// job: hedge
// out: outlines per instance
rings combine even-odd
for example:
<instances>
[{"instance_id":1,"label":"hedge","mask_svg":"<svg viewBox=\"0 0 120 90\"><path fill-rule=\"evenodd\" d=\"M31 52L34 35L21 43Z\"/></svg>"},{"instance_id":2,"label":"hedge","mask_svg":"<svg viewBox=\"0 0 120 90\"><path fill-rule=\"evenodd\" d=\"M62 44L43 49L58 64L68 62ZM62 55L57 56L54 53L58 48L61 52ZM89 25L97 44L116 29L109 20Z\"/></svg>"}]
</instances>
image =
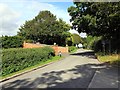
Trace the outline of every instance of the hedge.
<instances>
[{"instance_id":1,"label":"hedge","mask_svg":"<svg viewBox=\"0 0 120 90\"><path fill-rule=\"evenodd\" d=\"M69 52L71 52L77 49L77 47L73 46L69 46L68 49Z\"/></svg>"},{"instance_id":2,"label":"hedge","mask_svg":"<svg viewBox=\"0 0 120 90\"><path fill-rule=\"evenodd\" d=\"M54 50L52 48L48 47L45 47L41 48L34 48L30 49L32 48L26 49L20 48L14 49L16 48L12 49L4 49L2 53L2 76L4 76L17 71L24 69L30 66L32 66L41 62L43 62L55 55L54 52Z\"/></svg>"},{"instance_id":3,"label":"hedge","mask_svg":"<svg viewBox=\"0 0 120 90\"><path fill-rule=\"evenodd\" d=\"M23 38L19 36L4 36L0 37L0 38L2 42L2 48L8 49L6 48L18 48L23 46Z\"/></svg>"}]
</instances>

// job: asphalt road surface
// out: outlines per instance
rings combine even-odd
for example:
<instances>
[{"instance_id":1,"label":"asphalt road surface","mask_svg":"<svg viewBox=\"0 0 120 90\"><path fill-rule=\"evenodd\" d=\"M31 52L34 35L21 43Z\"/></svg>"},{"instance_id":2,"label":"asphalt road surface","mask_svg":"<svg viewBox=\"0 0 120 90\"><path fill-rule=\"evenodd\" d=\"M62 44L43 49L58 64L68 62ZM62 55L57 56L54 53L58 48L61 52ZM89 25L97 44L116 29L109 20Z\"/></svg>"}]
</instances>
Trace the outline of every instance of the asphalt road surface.
<instances>
[{"instance_id":1,"label":"asphalt road surface","mask_svg":"<svg viewBox=\"0 0 120 90\"><path fill-rule=\"evenodd\" d=\"M93 52L89 50L79 49L76 53L72 54L71 54L64 59L51 64L33 71L22 75L6 81L2 82L2 88L36 88L87 88L91 82L93 77L94 77L95 73L99 68L99 67L101 68L99 61L96 58Z\"/></svg>"}]
</instances>

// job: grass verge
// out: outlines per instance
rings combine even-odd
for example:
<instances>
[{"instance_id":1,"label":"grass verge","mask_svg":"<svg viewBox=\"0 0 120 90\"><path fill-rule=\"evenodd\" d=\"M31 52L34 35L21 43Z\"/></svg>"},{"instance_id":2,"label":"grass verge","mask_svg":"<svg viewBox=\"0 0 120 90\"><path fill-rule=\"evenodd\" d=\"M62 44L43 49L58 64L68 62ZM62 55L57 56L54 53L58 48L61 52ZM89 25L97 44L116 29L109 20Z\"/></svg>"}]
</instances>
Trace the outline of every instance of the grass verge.
<instances>
[{"instance_id":1,"label":"grass verge","mask_svg":"<svg viewBox=\"0 0 120 90\"><path fill-rule=\"evenodd\" d=\"M109 64L118 65L116 66L120 65L120 59L119 54L107 55L103 55L105 56L99 55L97 53L97 57L99 61L105 63L103 62L108 62Z\"/></svg>"},{"instance_id":2,"label":"grass verge","mask_svg":"<svg viewBox=\"0 0 120 90\"><path fill-rule=\"evenodd\" d=\"M54 56L56 57L52 57L52 58L47 60L43 62L41 62L33 66L25 68L25 69L12 73L5 76L0 77L0 80L7 79L5 78L11 77L17 74L19 74L26 71L31 70L38 67L48 64L51 62L57 61L63 58L64 57Z\"/></svg>"},{"instance_id":3,"label":"grass verge","mask_svg":"<svg viewBox=\"0 0 120 90\"><path fill-rule=\"evenodd\" d=\"M74 49L74 50L69 53L73 53L77 51L79 49Z\"/></svg>"}]
</instances>

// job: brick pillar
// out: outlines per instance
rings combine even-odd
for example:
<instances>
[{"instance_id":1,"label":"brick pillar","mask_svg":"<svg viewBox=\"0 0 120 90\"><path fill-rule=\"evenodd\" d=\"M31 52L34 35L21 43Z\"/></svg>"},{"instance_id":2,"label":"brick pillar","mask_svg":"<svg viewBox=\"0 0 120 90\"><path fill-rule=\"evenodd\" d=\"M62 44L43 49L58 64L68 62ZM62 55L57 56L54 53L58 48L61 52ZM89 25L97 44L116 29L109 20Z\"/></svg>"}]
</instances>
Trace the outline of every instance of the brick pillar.
<instances>
[{"instance_id":1,"label":"brick pillar","mask_svg":"<svg viewBox=\"0 0 120 90\"><path fill-rule=\"evenodd\" d=\"M23 47L24 49L26 46L26 42L24 40Z\"/></svg>"},{"instance_id":2,"label":"brick pillar","mask_svg":"<svg viewBox=\"0 0 120 90\"><path fill-rule=\"evenodd\" d=\"M55 53L55 55L58 55L58 47L59 46L55 45L51 47L54 49Z\"/></svg>"}]
</instances>

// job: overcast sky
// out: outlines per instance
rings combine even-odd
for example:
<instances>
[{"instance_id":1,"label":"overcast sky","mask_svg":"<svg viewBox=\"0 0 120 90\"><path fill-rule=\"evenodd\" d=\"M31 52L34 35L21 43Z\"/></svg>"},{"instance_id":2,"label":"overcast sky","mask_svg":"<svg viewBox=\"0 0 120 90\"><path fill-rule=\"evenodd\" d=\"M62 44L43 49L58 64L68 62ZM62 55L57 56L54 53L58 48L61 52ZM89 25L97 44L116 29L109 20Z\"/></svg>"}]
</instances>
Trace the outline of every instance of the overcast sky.
<instances>
[{"instance_id":1,"label":"overcast sky","mask_svg":"<svg viewBox=\"0 0 120 90\"><path fill-rule=\"evenodd\" d=\"M0 3L0 25L1 29L0 31L0 35L8 35L12 36L17 34L17 31L19 31L19 27L24 24L26 20L30 20L32 19L36 16L37 16L39 12L43 10L47 10L52 11L50 12L57 16L57 18L61 18L65 21L70 24L69 20L70 18L70 17L67 11L67 8L73 5L73 2L69 0L65 0L68 2L60 2L61 1L59 0L59 2L54 2L52 2L57 0L54 0L50 2L47 1L49 0L44 0L45 1L47 2L43 2L43 0L6 0L1 0ZM78 33L72 30L71 32L76 33ZM62 1L64 0L61 0Z\"/></svg>"}]
</instances>

